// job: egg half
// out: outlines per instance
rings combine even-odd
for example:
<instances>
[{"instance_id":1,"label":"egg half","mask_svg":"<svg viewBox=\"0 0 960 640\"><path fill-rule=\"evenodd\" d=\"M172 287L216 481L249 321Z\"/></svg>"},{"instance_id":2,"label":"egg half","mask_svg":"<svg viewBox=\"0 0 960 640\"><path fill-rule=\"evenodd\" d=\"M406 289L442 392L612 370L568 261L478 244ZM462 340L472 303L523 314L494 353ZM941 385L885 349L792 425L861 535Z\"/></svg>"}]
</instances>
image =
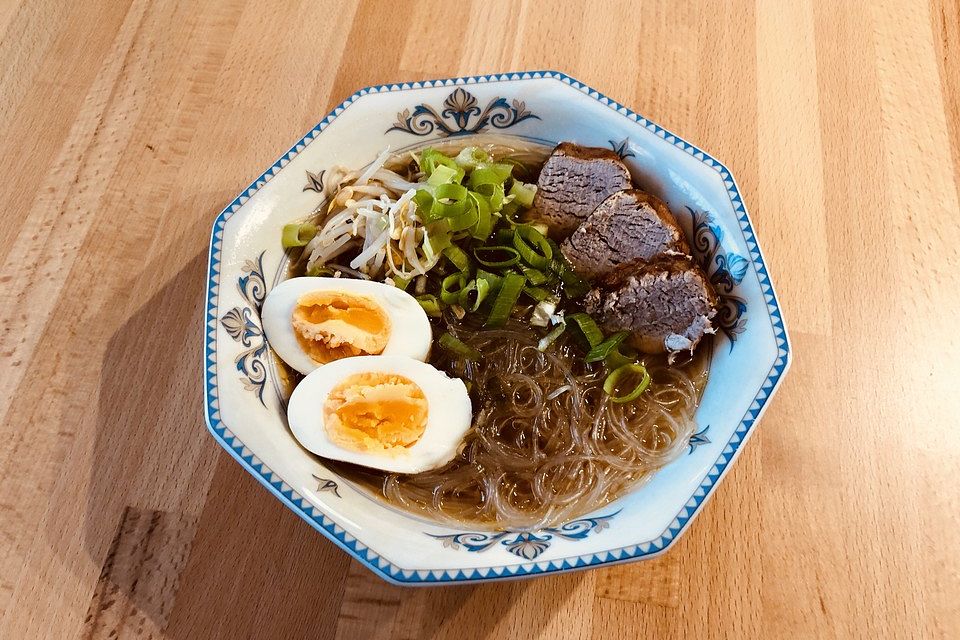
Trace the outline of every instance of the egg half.
<instances>
[{"instance_id":1,"label":"egg half","mask_svg":"<svg viewBox=\"0 0 960 640\"><path fill-rule=\"evenodd\" d=\"M417 473L441 467L455 457L472 420L471 403L464 383L421 361L401 356L359 356L338 360L322 367L307 375L294 390L288 405L288 422L295 436L304 447L322 457L398 473Z\"/></svg>"},{"instance_id":2,"label":"egg half","mask_svg":"<svg viewBox=\"0 0 960 640\"><path fill-rule=\"evenodd\" d=\"M425 312L413 296L391 285L372 281L341 278L299 277L280 282L268 295L261 311L264 330L269 344L283 361L301 373L308 374L323 365L347 357L363 355L396 355L425 360L429 352L432 338L431 328Z\"/></svg>"}]
</instances>

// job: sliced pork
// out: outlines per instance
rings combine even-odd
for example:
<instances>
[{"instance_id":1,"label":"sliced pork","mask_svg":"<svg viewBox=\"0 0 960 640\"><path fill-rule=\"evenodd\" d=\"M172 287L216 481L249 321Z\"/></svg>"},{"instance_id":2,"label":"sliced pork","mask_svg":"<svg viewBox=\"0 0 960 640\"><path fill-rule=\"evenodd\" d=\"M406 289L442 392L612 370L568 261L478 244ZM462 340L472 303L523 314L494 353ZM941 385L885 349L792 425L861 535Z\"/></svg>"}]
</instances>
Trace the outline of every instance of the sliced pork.
<instances>
[{"instance_id":1,"label":"sliced pork","mask_svg":"<svg viewBox=\"0 0 960 640\"><path fill-rule=\"evenodd\" d=\"M561 248L564 255L578 273L591 280L606 276L622 264L638 261L649 262L663 256L676 255L687 255L691 252L682 231L665 203L658 198L639 190L629 189L616 192L604 200L563 243Z\"/></svg>"},{"instance_id":2,"label":"sliced pork","mask_svg":"<svg viewBox=\"0 0 960 640\"><path fill-rule=\"evenodd\" d=\"M631 263L621 266L601 281L585 298L586 311L591 314L606 332L632 331L631 344L645 353L673 353L685 350L693 350L705 334L714 332L711 321L717 312L718 298L702 270L685 257L665 257L651 263Z\"/></svg>"},{"instance_id":3,"label":"sliced pork","mask_svg":"<svg viewBox=\"0 0 960 640\"><path fill-rule=\"evenodd\" d=\"M540 174L534 204L535 215L545 221L550 227L551 235L557 238L564 238L574 231L594 210L597 206L613 193L631 187L631 178L627 168L617 154L607 149L580 146L572 143L565 142L558 145L544 164Z\"/></svg>"}]
</instances>

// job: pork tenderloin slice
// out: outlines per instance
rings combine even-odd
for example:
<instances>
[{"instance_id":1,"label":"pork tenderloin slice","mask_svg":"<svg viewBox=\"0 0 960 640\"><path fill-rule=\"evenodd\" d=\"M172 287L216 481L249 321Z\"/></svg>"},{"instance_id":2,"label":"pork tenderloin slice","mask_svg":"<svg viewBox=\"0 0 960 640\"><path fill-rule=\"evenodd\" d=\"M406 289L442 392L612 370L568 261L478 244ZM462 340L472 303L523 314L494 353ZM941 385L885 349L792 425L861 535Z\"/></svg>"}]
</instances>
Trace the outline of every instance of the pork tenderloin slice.
<instances>
[{"instance_id":1,"label":"pork tenderloin slice","mask_svg":"<svg viewBox=\"0 0 960 640\"><path fill-rule=\"evenodd\" d=\"M631 179L628 169L615 153L606 149L580 146L572 143L564 142L556 147L541 169L533 207L533 216L541 219L549 225L551 235L558 239L566 238L604 200L614 192L631 187Z\"/></svg>"},{"instance_id":2,"label":"pork tenderloin slice","mask_svg":"<svg viewBox=\"0 0 960 640\"><path fill-rule=\"evenodd\" d=\"M602 278L622 264L638 261L648 262L660 257L670 255L689 255L690 248L681 229L666 204L657 197L637 189L629 189L613 193L598 206L561 246L563 254L579 274L589 279Z\"/></svg>"},{"instance_id":3,"label":"pork tenderloin slice","mask_svg":"<svg viewBox=\"0 0 960 640\"><path fill-rule=\"evenodd\" d=\"M585 310L592 315L606 332L631 331L630 343L644 353L674 353L695 348L705 334L714 332L711 321L717 313L718 299L704 272L686 257L666 257L651 263L634 263L623 265L607 276L600 285L589 292L585 299Z\"/></svg>"}]
</instances>

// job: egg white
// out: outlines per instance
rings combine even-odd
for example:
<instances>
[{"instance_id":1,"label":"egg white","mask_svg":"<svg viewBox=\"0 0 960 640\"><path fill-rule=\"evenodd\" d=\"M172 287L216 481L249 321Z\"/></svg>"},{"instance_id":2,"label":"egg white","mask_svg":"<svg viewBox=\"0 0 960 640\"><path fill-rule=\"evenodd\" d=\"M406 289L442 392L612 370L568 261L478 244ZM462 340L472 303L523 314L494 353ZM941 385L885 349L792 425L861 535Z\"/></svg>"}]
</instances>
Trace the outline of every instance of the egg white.
<instances>
[{"instance_id":1,"label":"egg white","mask_svg":"<svg viewBox=\"0 0 960 640\"><path fill-rule=\"evenodd\" d=\"M428 364L411 358L399 356L358 356L334 361L316 370L299 383L289 401L287 412L289 425L298 441L307 449L322 457L398 473L417 473L440 467L454 458L461 443L472 422L472 407L465 385L460 379L452 378ZM379 373L402 375L418 385L426 398L428 408L426 428L417 442L409 447L387 453L358 452L343 448L329 440L324 423L323 406L332 389L348 376L360 373Z\"/></svg>"},{"instance_id":2,"label":"egg white","mask_svg":"<svg viewBox=\"0 0 960 640\"><path fill-rule=\"evenodd\" d=\"M382 354L404 356L424 361L428 356L432 340L432 332L426 313L413 296L391 285L367 280L319 277L297 277L285 281L276 286L268 295L261 311L261 318L268 343L282 360L301 373L307 374L324 365L317 364L300 346L292 325L292 316L298 300L303 294L313 291L338 291L367 296L377 301L390 319L391 327L390 336Z\"/></svg>"}]
</instances>

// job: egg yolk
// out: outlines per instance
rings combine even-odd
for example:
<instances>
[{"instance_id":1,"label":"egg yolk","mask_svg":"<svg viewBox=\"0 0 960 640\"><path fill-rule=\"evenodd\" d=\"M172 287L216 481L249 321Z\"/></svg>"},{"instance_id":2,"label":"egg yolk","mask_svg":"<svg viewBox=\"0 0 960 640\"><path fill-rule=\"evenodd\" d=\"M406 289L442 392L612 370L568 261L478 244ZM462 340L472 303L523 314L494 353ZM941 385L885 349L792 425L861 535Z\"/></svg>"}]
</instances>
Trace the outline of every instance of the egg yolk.
<instances>
[{"instance_id":1,"label":"egg yolk","mask_svg":"<svg viewBox=\"0 0 960 640\"><path fill-rule=\"evenodd\" d=\"M323 408L324 424L331 442L351 451L388 453L408 447L416 443L425 431L428 412L427 401L422 390L416 383L400 375L373 372L355 374L347 377L330 391Z\"/></svg>"},{"instance_id":2,"label":"egg yolk","mask_svg":"<svg viewBox=\"0 0 960 640\"><path fill-rule=\"evenodd\" d=\"M375 300L367 296L337 291L313 291L299 297L292 318L293 330L301 347L317 364L324 364L341 358L359 355L376 355L381 353L389 340L391 329L390 318Z\"/></svg>"}]
</instances>

